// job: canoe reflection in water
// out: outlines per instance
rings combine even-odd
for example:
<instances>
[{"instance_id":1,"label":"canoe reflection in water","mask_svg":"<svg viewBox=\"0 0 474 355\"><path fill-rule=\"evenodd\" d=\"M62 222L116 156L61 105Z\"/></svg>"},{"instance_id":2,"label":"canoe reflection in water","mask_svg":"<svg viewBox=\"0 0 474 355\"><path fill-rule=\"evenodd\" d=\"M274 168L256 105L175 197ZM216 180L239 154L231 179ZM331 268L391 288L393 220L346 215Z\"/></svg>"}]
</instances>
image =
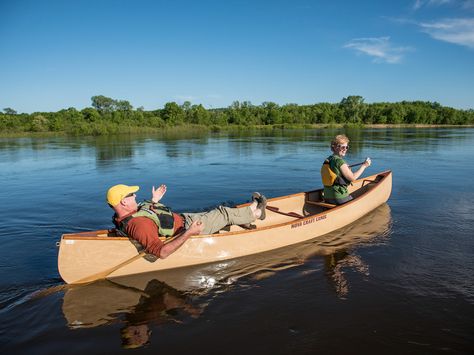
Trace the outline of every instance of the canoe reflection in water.
<instances>
[{"instance_id":1,"label":"canoe reflection in water","mask_svg":"<svg viewBox=\"0 0 474 355\"><path fill-rule=\"evenodd\" d=\"M323 256L325 272L338 297L345 298L349 291L349 285L344 275L348 268L369 277L369 267L356 253L353 247L369 246L383 244L388 240L391 230L391 216L388 204L384 204L354 223L336 231L307 242L268 252L222 262L130 276L100 281L85 285L71 285L66 288L62 309L69 326L73 328L87 328L119 322L124 324L121 330L122 343L124 347L140 347L149 343L151 334L150 326L172 322L185 324L200 316L215 294L224 291L236 283L241 278L250 277L256 280L268 277L281 270L299 266L310 258Z\"/></svg>"},{"instance_id":2,"label":"canoe reflection in water","mask_svg":"<svg viewBox=\"0 0 474 355\"><path fill-rule=\"evenodd\" d=\"M70 328L87 328L117 322L123 322L124 326L121 330L122 345L126 348L131 348L143 346L149 343L151 333L149 323L156 325L171 322L185 323L189 318L197 318L202 312L203 306L193 306L190 297L158 280L149 277L148 279L122 280L130 283L117 283L105 280L82 286L68 287L63 300L62 310ZM140 288L144 283L145 287Z\"/></svg>"},{"instance_id":3,"label":"canoe reflection in water","mask_svg":"<svg viewBox=\"0 0 474 355\"><path fill-rule=\"evenodd\" d=\"M391 233L392 224L389 205L384 204L377 209L354 224L348 226L326 236L325 241L319 240L321 246L327 246L329 251L332 244L333 251L329 254L325 255L325 270L328 281L333 287L338 297L344 300L349 292L349 284L345 276L345 270L349 269L359 273L366 277L370 275L369 265L364 262L354 249L353 251L350 247L356 245L361 246L365 245L372 246L386 243Z\"/></svg>"},{"instance_id":4,"label":"canoe reflection in water","mask_svg":"<svg viewBox=\"0 0 474 355\"><path fill-rule=\"evenodd\" d=\"M163 283L153 278L147 285L144 291L145 295L142 295L137 305L133 308L133 312L127 314L125 318L125 325L121 330L122 346L126 348L133 348L143 346L149 343L151 332L148 322L156 324L171 322L183 323L188 316L195 318L201 314L203 308L191 306L185 295Z\"/></svg>"}]
</instances>

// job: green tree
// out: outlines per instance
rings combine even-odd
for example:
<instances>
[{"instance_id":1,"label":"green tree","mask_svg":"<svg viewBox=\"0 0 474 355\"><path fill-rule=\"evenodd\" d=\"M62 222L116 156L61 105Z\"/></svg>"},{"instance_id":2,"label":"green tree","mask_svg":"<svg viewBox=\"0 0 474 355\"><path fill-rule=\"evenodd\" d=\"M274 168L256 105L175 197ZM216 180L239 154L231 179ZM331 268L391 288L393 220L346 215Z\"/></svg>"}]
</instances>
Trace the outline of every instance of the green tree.
<instances>
[{"instance_id":1,"label":"green tree","mask_svg":"<svg viewBox=\"0 0 474 355\"><path fill-rule=\"evenodd\" d=\"M17 113L18 112L11 108L4 108L3 110L5 114L10 115L16 115Z\"/></svg>"},{"instance_id":2,"label":"green tree","mask_svg":"<svg viewBox=\"0 0 474 355\"><path fill-rule=\"evenodd\" d=\"M184 112L182 108L175 102L169 102L167 103L166 103L162 113L163 120L169 125L173 125L182 124L184 121Z\"/></svg>"},{"instance_id":3,"label":"green tree","mask_svg":"<svg viewBox=\"0 0 474 355\"><path fill-rule=\"evenodd\" d=\"M42 115L35 115L32 120L31 125L31 131L36 132L40 132L47 131L49 122L47 118Z\"/></svg>"},{"instance_id":4,"label":"green tree","mask_svg":"<svg viewBox=\"0 0 474 355\"><path fill-rule=\"evenodd\" d=\"M268 125L277 124L281 124L282 122L282 117L281 112L278 105L276 103L272 102L263 102L261 106L263 108L264 112L263 122L261 122Z\"/></svg>"},{"instance_id":5,"label":"green tree","mask_svg":"<svg viewBox=\"0 0 474 355\"><path fill-rule=\"evenodd\" d=\"M189 101L185 101L181 106L182 110L186 112L191 110L192 106L191 102Z\"/></svg>"},{"instance_id":6,"label":"green tree","mask_svg":"<svg viewBox=\"0 0 474 355\"><path fill-rule=\"evenodd\" d=\"M101 95L97 95L99 96L94 96L91 98L92 102L92 107L94 107L98 112L103 113L108 113L113 112L116 106L116 102L114 99Z\"/></svg>"},{"instance_id":7,"label":"green tree","mask_svg":"<svg viewBox=\"0 0 474 355\"><path fill-rule=\"evenodd\" d=\"M245 120L242 114L241 113L241 105L239 101L234 101L229 107L227 112L229 117L228 122L231 124L241 125L245 124Z\"/></svg>"},{"instance_id":8,"label":"green tree","mask_svg":"<svg viewBox=\"0 0 474 355\"><path fill-rule=\"evenodd\" d=\"M193 117L193 113L192 106L190 101L186 101L180 106L184 113L184 121L187 123L193 123L194 118Z\"/></svg>"},{"instance_id":9,"label":"green tree","mask_svg":"<svg viewBox=\"0 0 474 355\"><path fill-rule=\"evenodd\" d=\"M336 115L335 113L338 109L338 105L333 104L329 103L320 103L316 105L315 106L315 117L313 121L315 123L335 123L336 121Z\"/></svg>"},{"instance_id":10,"label":"green tree","mask_svg":"<svg viewBox=\"0 0 474 355\"><path fill-rule=\"evenodd\" d=\"M129 101L125 100L117 100L119 101L115 101L115 106L116 110L124 112L129 112L133 110L133 106L131 105Z\"/></svg>"},{"instance_id":11,"label":"green tree","mask_svg":"<svg viewBox=\"0 0 474 355\"><path fill-rule=\"evenodd\" d=\"M406 110L404 106L398 103L394 103L394 104L389 105L387 109L387 123L394 124L399 124L404 122L406 115Z\"/></svg>"},{"instance_id":12,"label":"green tree","mask_svg":"<svg viewBox=\"0 0 474 355\"><path fill-rule=\"evenodd\" d=\"M95 109L91 108L86 108L81 111L81 112L85 120L89 122L94 122L100 120L101 117L99 113Z\"/></svg>"},{"instance_id":13,"label":"green tree","mask_svg":"<svg viewBox=\"0 0 474 355\"><path fill-rule=\"evenodd\" d=\"M352 123L360 123L362 120L362 116L366 108L364 102L364 98L360 96L353 95L342 99L340 103L340 106L343 111L344 116L347 122Z\"/></svg>"},{"instance_id":14,"label":"green tree","mask_svg":"<svg viewBox=\"0 0 474 355\"><path fill-rule=\"evenodd\" d=\"M200 104L201 105L193 105L192 110L191 108L192 116L191 122L196 124L205 125L209 124L210 122L210 115L208 111Z\"/></svg>"}]
</instances>

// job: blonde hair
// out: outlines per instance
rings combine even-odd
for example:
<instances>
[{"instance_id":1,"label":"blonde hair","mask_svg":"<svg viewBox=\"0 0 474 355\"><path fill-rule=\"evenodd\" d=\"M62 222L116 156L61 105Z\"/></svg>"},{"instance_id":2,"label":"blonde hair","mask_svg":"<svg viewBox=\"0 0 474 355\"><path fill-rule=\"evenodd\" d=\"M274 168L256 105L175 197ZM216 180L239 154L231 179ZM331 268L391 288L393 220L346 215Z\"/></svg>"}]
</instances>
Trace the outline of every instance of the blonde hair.
<instances>
[{"instance_id":1,"label":"blonde hair","mask_svg":"<svg viewBox=\"0 0 474 355\"><path fill-rule=\"evenodd\" d=\"M346 135L338 135L334 137L334 138L331 142L331 150L334 151L335 151L335 149L338 145L345 144L349 143L350 140L349 139Z\"/></svg>"}]
</instances>

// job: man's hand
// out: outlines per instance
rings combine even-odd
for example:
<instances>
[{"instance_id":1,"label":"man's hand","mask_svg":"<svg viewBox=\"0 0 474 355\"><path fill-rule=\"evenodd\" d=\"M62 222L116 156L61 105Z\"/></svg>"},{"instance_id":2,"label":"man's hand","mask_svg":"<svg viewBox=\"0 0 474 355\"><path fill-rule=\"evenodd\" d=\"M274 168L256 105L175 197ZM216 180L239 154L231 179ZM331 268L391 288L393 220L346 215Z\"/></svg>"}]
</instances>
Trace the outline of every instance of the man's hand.
<instances>
[{"instance_id":1,"label":"man's hand","mask_svg":"<svg viewBox=\"0 0 474 355\"><path fill-rule=\"evenodd\" d=\"M159 258L164 259L181 247L181 245L185 243L191 236L201 234L204 229L204 223L200 221L194 221L190 226L184 233L174 238L168 242L161 248Z\"/></svg>"},{"instance_id":2,"label":"man's hand","mask_svg":"<svg viewBox=\"0 0 474 355\"><path fill-rule=\"evenodd\" d=\"M167 188L166 185L162 184L156 190L154 185L152 188L152 200L154 203L158 203L162 198L166 192Z\"/></svg>"},{"instance_id":3,"label":"man's hand","mask_svg":"<svg viewBox=\"0 0 474 355\"><path fill-rule=\"evenodd\" d=\"M201 234L204 229L204 223L201 221L194 221L188 229L188 233L191 235L197 235Z\"/></svg>"}]
</instances>

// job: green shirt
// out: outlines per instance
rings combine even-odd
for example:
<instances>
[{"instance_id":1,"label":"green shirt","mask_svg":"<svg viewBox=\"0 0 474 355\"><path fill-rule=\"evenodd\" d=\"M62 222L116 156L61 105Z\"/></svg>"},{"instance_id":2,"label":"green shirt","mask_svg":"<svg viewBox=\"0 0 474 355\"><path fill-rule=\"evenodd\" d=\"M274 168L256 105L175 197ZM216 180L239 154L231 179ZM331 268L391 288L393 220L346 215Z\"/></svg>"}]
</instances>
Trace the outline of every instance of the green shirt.
<instances>
[{"instance_id":1,"label":"green shirt","mask_svg":"<svg viewBox=\"0 0 474 355\"><path fill-rule=\"evenodd\" d=\"M349 194L347 186L341 186L336 183L330 187L324 186L324 197L327 199L339 199L346 198ZM340 170L341 166L346 163L343 158L336 154L334 154L326 159L330 160L329 161L329 165L332 171L339 176L343 176Z\"/></svg>"}]
</instances>

